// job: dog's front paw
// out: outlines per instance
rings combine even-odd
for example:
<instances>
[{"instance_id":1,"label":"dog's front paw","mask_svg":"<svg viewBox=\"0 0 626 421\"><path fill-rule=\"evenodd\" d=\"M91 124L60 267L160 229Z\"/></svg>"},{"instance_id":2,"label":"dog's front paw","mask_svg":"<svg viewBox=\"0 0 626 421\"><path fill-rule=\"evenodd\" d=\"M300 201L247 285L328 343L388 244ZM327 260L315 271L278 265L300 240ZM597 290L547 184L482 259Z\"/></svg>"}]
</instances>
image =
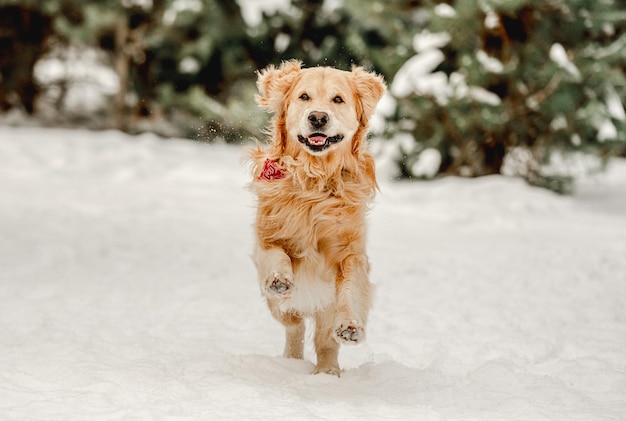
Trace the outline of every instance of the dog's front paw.
<instances>
[{"instance_id":1,"label":"dog's front paw","mask_svg":"<svg viewBox=\"0 0 626 421\"><path fill-rule=\"evenodd\" d=\"M293 288L293 275L284 273L274 272L266 281L264 290L266 295L269 297L275 297L277 296L286 297L290 295Z\"/></svg>"},{"instance_id":2,"label":"dog's front paw","mask_svg":"<svg viewBox=\"0 0 626 421\"><path fill-rule=\"evenodd\" d=\"M335 331L335 338L338 342L348 344L357 344L362 342L365 338L365 331L356 321L352 320L353 321L341 323Z\"/></svg>"}]
</instances>

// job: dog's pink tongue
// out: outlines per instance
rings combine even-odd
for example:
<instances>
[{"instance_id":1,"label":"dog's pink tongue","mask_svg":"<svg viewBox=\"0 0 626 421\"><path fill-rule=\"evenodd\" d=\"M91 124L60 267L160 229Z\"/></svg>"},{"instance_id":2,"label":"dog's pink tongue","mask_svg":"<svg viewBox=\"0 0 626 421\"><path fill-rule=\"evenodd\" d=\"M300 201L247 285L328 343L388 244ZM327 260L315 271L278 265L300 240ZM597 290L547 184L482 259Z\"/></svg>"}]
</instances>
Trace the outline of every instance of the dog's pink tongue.
<instances>
[{"instance_id":1,"label":"dog's pink tongue","mask_svg":"<svg viewBox=\"0 0 626 421\"><path fill-rule=\"evenodd\" d=\"M325 143L327 136L319 134L313 134L315 135L310 135L309 138L308 137L310 143L316 145L321 145Z\"/></svg>"}]
</instances>

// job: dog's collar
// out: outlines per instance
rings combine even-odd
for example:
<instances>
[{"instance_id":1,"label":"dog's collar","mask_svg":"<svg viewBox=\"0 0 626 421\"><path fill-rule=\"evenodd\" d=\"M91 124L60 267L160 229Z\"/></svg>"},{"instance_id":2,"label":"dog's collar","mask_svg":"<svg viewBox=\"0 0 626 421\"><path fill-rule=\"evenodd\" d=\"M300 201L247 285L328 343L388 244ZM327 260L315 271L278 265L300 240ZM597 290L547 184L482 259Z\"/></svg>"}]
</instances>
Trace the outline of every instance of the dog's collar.
<instances>
[{"instance_id":1,"label":"dog's collar","mask_svg":"<svg viewBox=\"0 0 626 421\"><path fill-rule=\"evenodd\" d=\"M286 169L279 167L278 160L266 159L262 170L258 178L260 180L266 180L268 181L285 178Z\"/></svg>"}]
</instances>

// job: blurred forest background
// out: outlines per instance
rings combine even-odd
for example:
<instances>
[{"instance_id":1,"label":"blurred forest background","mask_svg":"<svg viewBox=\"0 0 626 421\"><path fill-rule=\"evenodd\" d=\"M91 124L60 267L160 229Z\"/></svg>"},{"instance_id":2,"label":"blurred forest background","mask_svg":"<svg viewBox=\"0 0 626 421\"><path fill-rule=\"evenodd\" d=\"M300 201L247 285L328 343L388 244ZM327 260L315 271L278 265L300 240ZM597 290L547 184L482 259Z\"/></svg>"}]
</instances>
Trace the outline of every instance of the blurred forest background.
<instances>
[{"instance_id":1,"label":"blurred forest background","mask_svg":"<svg viewBox=\"0 0 626 421\"><path fill-rule=\"evenodd\" d=\"M445 173L473 177L500 173L523 177L530 183L567 193L579 172L597 169L611 156L626 156L626 6L623 0L370 0L0 0L0 124L19 124L25 120L43 125L82 126L94 129L114 128L132 133L151 131L167 137L183 137L209 141L219 137L235 143L259 136L268 118L254 105L256 70L292 57L300 59L308 66L327 65L349 70L353 63L384 75L390 87L372 127L379 153L396 163L398 177L431 178Z\"/></svg>"}]
</instances>

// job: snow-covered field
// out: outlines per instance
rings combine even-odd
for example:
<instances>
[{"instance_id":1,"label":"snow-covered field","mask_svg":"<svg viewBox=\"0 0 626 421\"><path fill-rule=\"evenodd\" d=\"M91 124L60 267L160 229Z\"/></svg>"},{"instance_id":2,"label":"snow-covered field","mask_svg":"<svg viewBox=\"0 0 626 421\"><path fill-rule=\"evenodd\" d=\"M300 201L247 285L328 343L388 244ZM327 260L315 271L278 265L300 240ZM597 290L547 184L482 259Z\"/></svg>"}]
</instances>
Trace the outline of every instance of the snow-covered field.
<instances>
[{"instance_id":1,"label":"snow-covered field","mask_svg":"<svg viewBox=\"0 0 626 421\"><path fill-rule=\"evenodd\" d=\"M304 361L282 359L283 332L264 306L249 255L252 249L254 201L244 186L248 175L240 161L242 147L159 140L150 135L132 137L115 132L0 127L0 420L532 420L626 420L626 161L614 161L607 174L582 183L575 197L562 197L498 175L474 180L450 178L427 183L381 182L381 192L369 218L369 248L377 294L366 345L341 349L342 378L311 374L314 356L310 337Z\"/></svg>"}]
</instances>

